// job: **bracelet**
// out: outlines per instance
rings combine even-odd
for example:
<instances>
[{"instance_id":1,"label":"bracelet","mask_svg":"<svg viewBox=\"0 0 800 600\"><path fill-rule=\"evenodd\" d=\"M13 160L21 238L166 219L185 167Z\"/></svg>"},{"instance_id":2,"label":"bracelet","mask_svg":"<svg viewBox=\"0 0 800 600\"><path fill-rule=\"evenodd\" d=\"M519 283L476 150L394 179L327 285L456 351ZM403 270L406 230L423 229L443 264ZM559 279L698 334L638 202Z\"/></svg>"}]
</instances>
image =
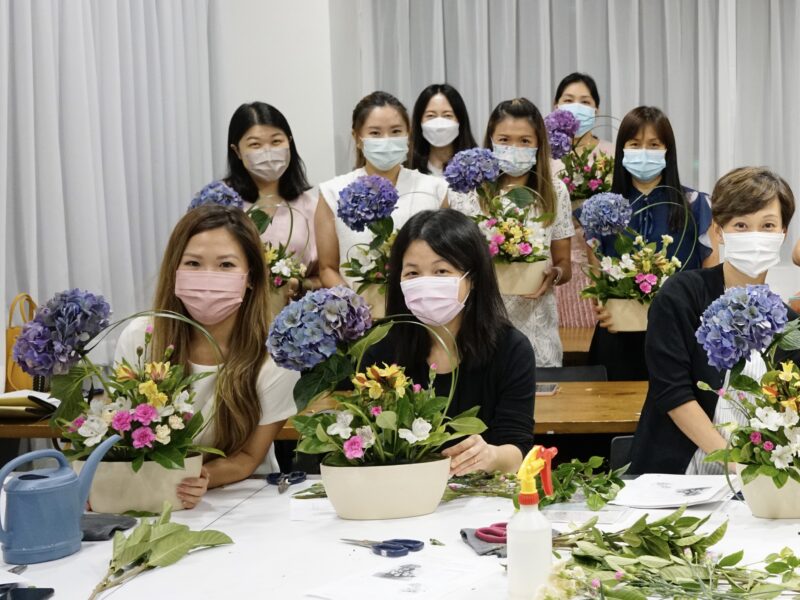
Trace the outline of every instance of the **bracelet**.
<instances>
[{"instance_id":1,"label":"bracelet","mask_svg":"<svg viewBox=\"0 0 800 600\"><path fill-rule=\"evenodd\" d=\"M554 265L553 265L552 269L556 270L556 276L554 280L553 281L553 286L558 285L558 284L562 277L563 273L563 271L561 267Z\"/></svg>"}]
</instances>

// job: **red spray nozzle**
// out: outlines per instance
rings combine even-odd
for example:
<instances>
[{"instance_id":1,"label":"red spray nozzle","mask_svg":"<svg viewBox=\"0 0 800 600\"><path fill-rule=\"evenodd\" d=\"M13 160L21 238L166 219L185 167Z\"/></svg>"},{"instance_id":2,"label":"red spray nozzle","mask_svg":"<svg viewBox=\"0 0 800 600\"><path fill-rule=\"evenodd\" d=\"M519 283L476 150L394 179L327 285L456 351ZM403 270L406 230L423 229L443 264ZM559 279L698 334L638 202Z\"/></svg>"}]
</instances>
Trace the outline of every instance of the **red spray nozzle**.
<instances>
[{"instance_id":1,"label":"red spray nozzle","mask_svg":"<svg viewBox=\"0 0 800 600\"><path fill-rule=\"evenodd\" d=\"M543 490L545 495L549 496L553 494L552 473L552 459L556 456L558 451L556 447L547 448L541 447L540 457L544 460L545 464L540 474Z\"/></svg>"}]
</instances>

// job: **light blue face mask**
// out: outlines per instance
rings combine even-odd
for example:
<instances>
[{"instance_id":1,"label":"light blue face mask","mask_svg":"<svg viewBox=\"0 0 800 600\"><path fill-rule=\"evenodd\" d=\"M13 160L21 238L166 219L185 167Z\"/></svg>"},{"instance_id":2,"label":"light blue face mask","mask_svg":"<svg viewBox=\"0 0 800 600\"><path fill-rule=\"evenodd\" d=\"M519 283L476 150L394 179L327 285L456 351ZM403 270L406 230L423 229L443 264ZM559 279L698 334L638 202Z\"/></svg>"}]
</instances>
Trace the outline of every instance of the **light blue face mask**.
<instances>
[{"instance_id":1,"label":"light blue face mask","mask_svg":"<svg viewBox=\"0 0 800 600\"><path fill-rule=\"evenodd\" d=\"M512 146L497 144L493 142L493 153L498 160L501 171L515 177L521 176L528 172L536 163L537 152L538 148Z\"/></svg>"},{"instance_id":2,"label":"light blue face mask","mask_svg":"<svg viewBox=\"0 0 800 600\"><path fill-rule=\"evenodd\" d=\"M397 166L405 161L408 153L408 136L396 137L362 138L362 150L367 161L380 171L386 172Z\"/></svg>"},{"instance_id":3,"label":"light blue face mask","mask_svg":"<svg viewBox=\"0 0 800 600\"><path fill-rule=\"evenodd\" d=\"M666 162L665 158L666 150L650 149L624 149L624 155L622 163L625 169L636 179L642 182L649 182L656 178L666 168Z\"/></svg>"},{"instance_id":4,"label":"light blue face mask","mask_svg":"<svg viewBox=\"0 0 800 600\"><path fill-rule=\"evenodd\" d=\"M596 109L581 103L569 103L558 106L559 109L568 111L575 117L579 124L579 129L577 130L576 137L580 137L592 130L595 124L596 113Z\"/></svg>"}]
</instances>

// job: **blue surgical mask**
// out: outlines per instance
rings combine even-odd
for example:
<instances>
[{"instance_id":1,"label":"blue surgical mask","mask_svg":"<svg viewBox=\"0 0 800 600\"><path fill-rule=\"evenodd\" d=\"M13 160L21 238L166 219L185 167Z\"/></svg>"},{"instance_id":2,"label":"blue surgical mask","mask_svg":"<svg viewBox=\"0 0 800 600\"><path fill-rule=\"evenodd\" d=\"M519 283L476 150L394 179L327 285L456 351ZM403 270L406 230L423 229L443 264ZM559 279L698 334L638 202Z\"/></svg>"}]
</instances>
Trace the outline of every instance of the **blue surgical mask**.
<instances>
[{"instance_id":1,"label":"blue surgical mask","mask_svg":"<svg viewBox=\"0 0 800 600\"><path fill-rule=\"evenodd\" d=\"M666 166L666 162L665 158L666 150L654 149L624 149L624 155L622 163L625 169L636 179L642 182L649 182L659 176Z\"/></svg>"},{"instance_id":2,"label":"blue surgical mask","mask_svg":"<svg viewBox=\"0 0 800 600\"><path fill-rule=\"evenodd\" d=\"M537 152L538 148L510 146L493 143L493 153L498 160L501 171L515 177L521 176L531 170L536 163Z\"/></svg>"},{"instance_id":3,"label":"blue surgical mask","mask_svg":"<svg viewBox=\"0 0 800 600\"><path fill-rule=\"evenodd\" d=\"M576 133L576 137L581 137L592 129L595 125L596 109L581 103L569 103L558 106L559 109L568 111L575 117L579 124L579 127Z\"/></svg>"},{"instance_id":4,"label":"blue surgical mask","mask_svg":"<svg viewBox=\"0 0 800 600\"><path fill-rule=\"evenodd\" d=\"M362 151L367 161L369 162L377 169L384 172L388 171L405 161L408 153L408 136L396 137L362 138Z\"/></svg>"}]
</instances>

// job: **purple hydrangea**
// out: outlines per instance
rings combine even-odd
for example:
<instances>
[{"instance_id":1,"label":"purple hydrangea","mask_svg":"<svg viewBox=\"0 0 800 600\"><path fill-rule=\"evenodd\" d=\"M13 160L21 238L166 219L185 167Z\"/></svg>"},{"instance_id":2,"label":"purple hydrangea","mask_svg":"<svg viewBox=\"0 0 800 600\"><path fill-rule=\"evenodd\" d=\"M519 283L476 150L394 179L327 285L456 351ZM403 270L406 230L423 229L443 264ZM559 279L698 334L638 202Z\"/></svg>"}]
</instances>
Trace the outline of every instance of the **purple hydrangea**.
<instances>
[{"instance_id":1,"label":"purple hydrangea","mask_svg":"<svg viewBox=\"0 0 800 600\"><path fill-rule=\"evenodd\" d=\"M585 235L587 239L617 234L625 230L630 222L632 215L632 209L628 200L619 194L608 192L603 192L590 197L583 203L579 219L585 230Z\"/></svg>"},{"instance_id":2,"label":"purple hydrangea","mask_svg":"<svg viewBox=\"0 0 800 600\"><path fill-rule=\"evenodd\" d=\"M109 325L110 307L103 297L82 290L74 289L60 292L37 310L34 319L25 324L13 347L12 356L25 372L31 375L48 377L54 375L66 374L80 359L82 350L91 339Z\"/></svg>"},{"instance_id":3,"label":"purple hydrangea","mask_svg":"<svg viewBox=\"0 0 800 600\"><path fill-rule=\"evenodd\" d=\"M559 159L568 153L572 148L572 141L576 134L579 128L579 123L572 113L565 110L557 109L545 117L545 124L553 158Z\"/></svg>"},{"instance_id":4,"label":"purple hydrangea","mask_svg":"<svg viewBox=\"0 0 800 600\"><path fill-rule=\"evenodd\" d=\"M364 231L365 227L390 216L394 209L399 198L397 191L388 179L375 175L359 177L340 192L339 197L337 214L351 230L359 232Z\"/></svg>"},{"instance_id":5,"label":"purple hydrangea","mask_svg":"<svg viewBox=\"0 0 800 600\"><path fill-rule=\"evenodd\" d=\"M747 359L753 350L762 352L769 346L775 335L781 332L787 323L787 310L780 297L769 289L767 285L748 285L744 287L730 288L707 308L701 318L701 323L696 332L696 338L706 351L710 364L721 370L732 369L741 359Z\"/></svg>"},{"instance_id":6,"label":"purple hydrangea","mask_svg":"<svg viewBox=\"0 0 800 600\"><path fill-rule=\"evenodd\" d=\"M449 162L444 171L444 176L450 188L456 192L465 193L475 190L485 182L494 182L500 175L499 162L490 149L474 148L458 152Z\"/></svg>"},{"instance_id":7,"label":"purple hydrangea","mask_svg":"<svg viewBox=\"0 0 800 600\"><path fill-rule=\"evenodd\" d=\"M240 195L233 189L222 181L214 181L205 186L192 200L189 206L188 210L196 208L205 204L218 204L222 206L244 209L244 202Z\"/></svg>"},{"instance_id":8,"label":"purple hydrangea","mask_svg":"<svg viewBox=\"0 0 800 600\"><path fill-rule=\"evenodd\" d=\"M347 342L359 339L371 328L372 320L368 306L362 297L346 286L338 286L333 288L317 290L290 304L281 311L271 325L267 345L269 351L276 363L283 368L301 371L312 368L335 353L339 342Z\"/></svg>"}]
</instances>

